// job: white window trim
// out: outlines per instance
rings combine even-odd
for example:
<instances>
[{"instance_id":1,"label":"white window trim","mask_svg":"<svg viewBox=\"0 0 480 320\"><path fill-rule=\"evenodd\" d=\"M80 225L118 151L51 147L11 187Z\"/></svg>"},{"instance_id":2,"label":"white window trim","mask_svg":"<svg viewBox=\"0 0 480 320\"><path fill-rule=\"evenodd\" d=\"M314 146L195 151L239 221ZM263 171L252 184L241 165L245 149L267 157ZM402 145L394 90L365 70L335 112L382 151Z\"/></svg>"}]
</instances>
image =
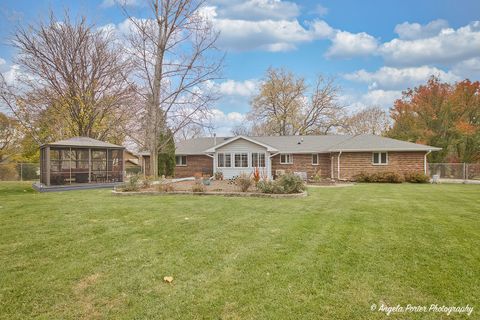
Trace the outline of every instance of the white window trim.
<instances>
[{"instance_id":1,"label":"white window trim","mask_svg":"<svg viewBox=\"0 0 480 320\"><path fill-rule=\"evenodd\" d=\"M232 154L228 152L218 152L217 155L217 159L216 157L217 163L217 167L220 168L231 168L233 164L232 158ZM223 160L225 165L226 161L226 155L230 155L230 166L220 166L218 163L218 157L221 153L222 154L224 159Z\"/></svg>"},{"instance_id":2,"label":"white window trim","mask_svg":"<svg viewBox=\"0 0 480 320\"><path fill-rule=\"evenodd\" d=\"M289 164L287 165L293 164L293 154L289 153L283 153L285 154L280 154L280 164ZM289 162L282 162L282 155L288 155L290 160Z\"/></svg>"},{"instance_id":3,"label":"white window trim","mask_svg":"<svg viewBox=\"0 0 480 320\"><path fill-rule=\"evenodd\" d=\"M379 166L384 166L388 165L389 161L389 157L388 152L384 152L385 151L381 152L372 152L372 165ZM381 163L381 154L384 153L386 154L386 163ZM379 163L375 163L374 160L374 154L379 154Z\"/></svg>"},{"instance_id":4,"label":"white window trim","mask_svg":"<svg viewBox=\"0 0 480 320\"><path fill-rule=\"evenodd\" d=\"M255 167L262 168L266 168L267 164L267 156L265 152L251 152L250 154L249 152L250 162L250 167L255 168ZM259 166L255 166L253 162L253 155L256 154L257 154L257 162L259 162L260 155L263 154L264 156L264 165L263 167Z\"/></svg>"},{"instance_id":5,"label":"white window trim","mask_svg":"<svg viewBox=\"0 0 480 320\"><path fill-rule=\"evenodd\" d=\"M311 164L315 166L319 165L320 160L319 159L319 154L317 153L313 153L311 156ZM314 163L313 160L313 156L316 155L317 159L317 163Z\"/></svg>"},{"instance_id":6,"label":"white window trim","mask_svg":"<svg viewBox=\"0 0 480 320\"><path fill-rule=\"evenodd\" d=\"M177 164L176 162L176 166L179 167L183 167L187 166L187 156L185 155L176 155L176 157L185 157L185 164Z\"/></svg>"},{"instance_id":7,"label":"white window trim","mask_svg":"<svg viewBox=\"0 0 480 320\"><path fill-rule=\"evenodd\" d=\"M249 168L250 163L249 162L249 152L237 152L233 153L233 167L235 168ZM246 154L247 156L246 160L247 164L247 166L246 167L244 166L236 166L235 159L235 158L237 154L241 155Z\"/></svg>"}]
</instances>

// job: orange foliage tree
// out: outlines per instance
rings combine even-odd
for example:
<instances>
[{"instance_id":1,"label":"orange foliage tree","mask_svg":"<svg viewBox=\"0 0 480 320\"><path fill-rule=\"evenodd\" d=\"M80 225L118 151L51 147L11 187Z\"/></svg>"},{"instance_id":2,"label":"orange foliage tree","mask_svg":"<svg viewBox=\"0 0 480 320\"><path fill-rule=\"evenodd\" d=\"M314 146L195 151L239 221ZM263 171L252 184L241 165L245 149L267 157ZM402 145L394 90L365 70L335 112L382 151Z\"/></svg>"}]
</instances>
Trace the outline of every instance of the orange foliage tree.
<instances>
[{"instance_id":1,"label":"orange foliage tree","mask_svg":"<svg viewBox=\"0 0 480 320\"><path fill-rule=\"evenodd\" d=\"M393 125L387 134L389 137L441 147L442 151L429 154L431 162L480 162L480 81L465 80L454 84L443 83L437 77L431 77L425 85L404 91L401 98L395 101L394 105L390 110L390 115L393 121Z\"/></svg>"}]
</instances>

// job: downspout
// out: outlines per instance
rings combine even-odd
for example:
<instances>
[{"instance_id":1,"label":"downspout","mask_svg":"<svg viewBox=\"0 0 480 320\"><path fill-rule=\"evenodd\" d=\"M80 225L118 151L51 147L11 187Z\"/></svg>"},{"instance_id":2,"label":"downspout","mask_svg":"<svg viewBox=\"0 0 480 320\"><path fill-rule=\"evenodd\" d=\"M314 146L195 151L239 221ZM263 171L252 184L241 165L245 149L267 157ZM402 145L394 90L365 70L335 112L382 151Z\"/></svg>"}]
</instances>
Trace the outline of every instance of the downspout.
<instances>
[{"instance_id":1,"label":"downspout","mask_svg":"<svg viewBox=\"0 0 480 320\"><path fill-rule=\"evenodd\" d=\"M424 159L424 174L427 175L427 155L431 153L433 151L431 150L430 150L425 154Z\"/></svg>"},{"instance_id":2,"label":"downspout","mask_svg":"<svg viewBox=\"0 0 480 320\"><path fill-rule=\"evenodd\" d=\"M337 166L338 180L340 180L340 157L342 153L342 151L340 151L337 158Z\"/></svg>"},{"instance_id":3,"label":"downspout","mask_svg":"<svg viewBox=\"0 0 480 320\"><path fill-rule=\"evenodd\" d=\"M333 153L330 153L331 165L331 169L330 167L331 173L331 179L333 180L335 175L334 172L334 162Z\"/></svg>"}]
</instances>

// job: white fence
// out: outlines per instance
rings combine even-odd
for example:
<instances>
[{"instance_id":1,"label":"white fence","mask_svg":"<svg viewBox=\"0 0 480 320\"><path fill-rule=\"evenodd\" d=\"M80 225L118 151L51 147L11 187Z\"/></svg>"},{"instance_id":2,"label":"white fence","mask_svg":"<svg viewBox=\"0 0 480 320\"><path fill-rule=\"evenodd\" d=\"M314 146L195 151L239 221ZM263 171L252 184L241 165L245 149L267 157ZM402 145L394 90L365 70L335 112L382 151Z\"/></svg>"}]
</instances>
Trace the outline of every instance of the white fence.
<instances>
[{"instance_id":1,"label":"white fence","mask_svg":"<svg viewBox=\"0 0 480 320\"><path fill-rule=\"evenodd\" d=\"M40 172L40 167L38 163L0 163L0 181L34 181L39 180Z\"/></svg>"},{"instance_id":2,"label":"white fence","mask_svg":"<svg viewBox=\"0 0 480 320\"><path fill-rule=\"evenodd\" d=\"M442 179L451 179L474 180L480 180L480 163L473 164L465 163L429 163L429 176L438 175Z\"/></svg>"}]
</instances>

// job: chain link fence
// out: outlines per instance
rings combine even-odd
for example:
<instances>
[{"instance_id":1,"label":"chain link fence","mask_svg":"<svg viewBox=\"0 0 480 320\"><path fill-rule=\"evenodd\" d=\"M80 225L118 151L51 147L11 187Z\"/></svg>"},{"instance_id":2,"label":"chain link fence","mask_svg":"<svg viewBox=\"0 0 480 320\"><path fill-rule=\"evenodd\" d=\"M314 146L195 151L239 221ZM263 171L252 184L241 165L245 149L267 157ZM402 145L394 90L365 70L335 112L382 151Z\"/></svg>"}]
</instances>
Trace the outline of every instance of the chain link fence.
<instances>
[{"instance_id":1,"label":"chain link fence","mask_svg":"<svg viewBox=\"0 0 480 320\"><path fill-rule=\"evenodd\" d=\"M473 180L480 180L480 163L475 164L463 163L429 163L429 174L431 178L434 175L439 175L439 179L450 179Z\"/></svg>"},{"instance_id":2,"label":"chain link fence","mask_svg":"<svg viewBox=\"0 0 480 320\"><path fill-rule=\"evenodd\" d=\"M0 181L36 181L40 179L40 165L37 163L0 163Z\"/></svg>"}]
</instances>

